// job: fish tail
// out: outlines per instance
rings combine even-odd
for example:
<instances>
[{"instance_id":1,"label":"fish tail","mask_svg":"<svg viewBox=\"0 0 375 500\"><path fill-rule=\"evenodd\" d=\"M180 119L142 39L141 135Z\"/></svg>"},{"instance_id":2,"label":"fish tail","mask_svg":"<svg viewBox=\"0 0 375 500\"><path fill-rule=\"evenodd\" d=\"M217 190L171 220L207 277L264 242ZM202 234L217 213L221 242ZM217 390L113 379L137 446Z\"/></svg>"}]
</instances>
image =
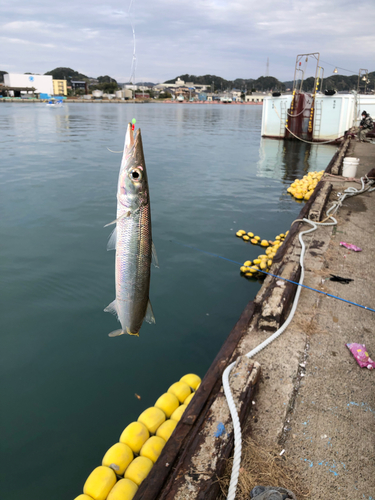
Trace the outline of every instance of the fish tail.
<instances>
[{"instance_id":1,"label":"fish tail","mask_svg":"<svg viewBox=\"0 0 375 500\"><path fill-rule=\"evenodd\" d=\"M113 331L108 334L109 337L115 337L125 334L126 332L121 329L120 329Z\"/></svg>"},{"instance_id":2,"label":"fish tail","mask_svg":"<svg viewBox=\"0 0 375 500\"><path fill-rule=\"evenodd\" d=\"M108 334L109 337L116 337L122 335L126 333L132 336L138 336L139 338L139 332L133 333L127 328L126 327L126 331L120 329L113 331Z\"/></svg>"}]
</instances>

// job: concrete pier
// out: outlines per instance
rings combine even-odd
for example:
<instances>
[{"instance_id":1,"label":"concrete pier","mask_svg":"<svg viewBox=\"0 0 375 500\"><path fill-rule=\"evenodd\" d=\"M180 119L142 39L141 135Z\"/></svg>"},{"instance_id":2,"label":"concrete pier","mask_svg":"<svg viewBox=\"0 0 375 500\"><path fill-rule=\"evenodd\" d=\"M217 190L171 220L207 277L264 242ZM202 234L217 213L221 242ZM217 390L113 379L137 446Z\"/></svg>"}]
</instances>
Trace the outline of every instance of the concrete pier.
<instances>
[{"instance_id":1,"label":"concrete pier","mask_svg":"<svg viewBox=\"0 0 375 500\"><path fill-rule=\"evenodd\" d=\"M375 359L375 313L303 288L294 319L283 335L254 358L261 364L262 374L251 419L252 434L259 444L278 444L285 454L301 463L301 481L309 489L311 500L368 499L375 496L375 407L374 372L359 366L345 344L354 342L366 345L367 352ZM305 261L305 284L341 298L375 309L375 263L374 259L375 215L375 191L346 199L337 216L337 226L322 227L305 238L307 249ZM356 177L360 178L375 167L375 145L351 140L345 156L360 158L360 162ZM360 184L341 177L324 175L322 181L326 186L333 185L327 201L327 207L350 185L359 190ZM248 334L243 340L241 350L246 353L270 335L250 325ZM328 280L331 274L353 279L348 285ZM352 243L361 248L362 252L355 252L340 246L340 242ZM298 252L299 245L296 240L287 253ZM308 228L306 224L300 224L300 230Z\"/></svg>"},{"instance_id":2,"label":"concrete pier","mask_svg":"<svg viewBox=\"0 0 375 500\"><path fill-rule=\"evenodd\" d=\"M246 364L240 364L236 372L244 383L239 387L233 387L242 427L250 428L250 434L260 447L271 444L298 463L300 479L309 491L311 500L334 500L371 498L375 491L374 457L375 411L374 372L359 366L345 344L355 342L366 344L367 351L375 359L375 313L308 289L302 289L297 311L292 322L283 334ZM268 276L255 299L249 303L203 380L201 385L155 465L135 496L135 500L219 498L220 493L217 479L221 474L233 445L233 428L221 385L221 376L227 365L250 351L271 335L287 319L297 286ZM373 259L375 191L346 199L336 216L338 226L322 226L315 232L306 236L305 285L355 303L375 309L375 264ZM299 219L306 217L318 222L324 220L327 207L349 186L360 188L360 183L340 177L344 156L360 157L357 179L374 168L375 145L357 143L348 136L338 150L310 199L302 208ZM271 272L297 282L300 275L299 257L301 250L298 234L310 226L302 222L295 222L290 228L288 236L275 257ZM331 274L353 279L348 285L329 280ZM340 245L341 241L357 245L363 251L353 252Z\"/></svg>"}]
</instances>

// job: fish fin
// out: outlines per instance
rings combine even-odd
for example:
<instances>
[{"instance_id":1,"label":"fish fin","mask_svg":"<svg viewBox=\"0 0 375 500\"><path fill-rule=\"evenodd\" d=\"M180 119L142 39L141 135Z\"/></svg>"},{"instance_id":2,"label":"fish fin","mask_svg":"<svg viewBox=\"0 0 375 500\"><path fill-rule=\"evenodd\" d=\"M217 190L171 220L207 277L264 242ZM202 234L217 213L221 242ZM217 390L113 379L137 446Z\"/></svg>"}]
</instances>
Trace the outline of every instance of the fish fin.
<instances>
[{"instance_id":1,"label":"fish fin","mask_svg":"<svg viewBox=\"0 0 375 500\"><path fill-rule=\"evenodd\" d=\"M139 332L133 333L127 328L126 329L126 333L132 336L136 336L139 337Z\"/></svg>"},{"instance_id":2,"label":"fish fin","mask_svg":"<svg viewBox=\"0 0 375 500\"><path fill-rule=\"evenodd\" d=\"M156 322L151 304L150 300L148 300L147 308L146 313L145 319L149 324L153 323L155 324Z\"/></svg>"},{"instance_id":3,"label":"fish fin","mask_svg":"<svg viewBox=\"0 0 375 500\"><path fill-rule=\"evenodd\" d=\"M154 244L152 241L152 249L151 247L152 253L152 263L153 263L155 267L159 268L158 258L156 253L156 249Z\"/></svg>"},{"instance_id":4,"label":"fish fin","mask_svg":"<svg viewBox=\"0 0 375 500\"><path fill-rule=\"evenodd\" d=\"M116 249L117 237L117 228L116 226L110 235L109 238L107 245L107 251L115 250Z\"/></svg>"},{"instance_id":5,"label":"fish fin","mask_svg":"<svg viewBox=\"0 0 375 500\"><path fill-rule=\"evenodd\" d=\"M109 312L113 314L117 317L118 317L117 304L116 299L108 305L104 310L104 312Z\"/></svg>"},{"instance_id":6,"label":"fish fin","mask_svg":"<svg viewBox=\"0 0 375 500\"><path fill-rule=\"evenodd\" d=\"M125 333L122 329L118 329L118 330L113 331L108 334L109 337L115 337L125 334Z\"/></svg>"},{"instance_id":7,"label":"fish fin","mask_svg":"<svg viewBox=\"0 0 375 500\"><path fill-rule=\"evenodd\" d=\"M104 227L108 227L109 226L117 223L121 220L125 218L130 216L131 215L131 211L129 209L129 211L122 215L118 218L111 222L105 225Z\"/></svg>"}]
</instances>

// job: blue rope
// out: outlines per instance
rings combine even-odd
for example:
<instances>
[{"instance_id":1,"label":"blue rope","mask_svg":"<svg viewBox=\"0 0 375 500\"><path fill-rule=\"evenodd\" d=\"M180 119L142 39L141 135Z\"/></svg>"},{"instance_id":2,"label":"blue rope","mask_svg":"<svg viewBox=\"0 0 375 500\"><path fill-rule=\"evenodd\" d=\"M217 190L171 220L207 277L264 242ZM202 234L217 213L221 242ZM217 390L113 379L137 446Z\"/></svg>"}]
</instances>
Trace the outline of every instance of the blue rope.
<instances>
[{"instance_id":1,"label":"blue rope","mask_svg":"<svg viewBox=\"0 0 375 500\"><path fill-rule=\"evenodd\" d=\"M367 310L375 313L375 309L365 306L356 303L322 291L293 281L273 274L260 269L256 271L285 281L302 287L316 292L324 295L347 303ZM236 264L242 266L243 264L228 258L219 255L214 253L199 249L190 245L184 244L177 241L173 240L176 244L185 247L222 259Z\"/></svg>"}]
</instances>

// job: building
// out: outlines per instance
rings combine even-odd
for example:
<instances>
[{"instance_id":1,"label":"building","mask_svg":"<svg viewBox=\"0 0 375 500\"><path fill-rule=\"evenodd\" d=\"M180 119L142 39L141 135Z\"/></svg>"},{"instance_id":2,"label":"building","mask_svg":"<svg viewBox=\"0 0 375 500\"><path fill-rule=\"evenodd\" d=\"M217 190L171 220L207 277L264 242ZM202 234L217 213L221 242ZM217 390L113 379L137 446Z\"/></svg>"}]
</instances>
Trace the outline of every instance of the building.
<instances>
[{"instance_id":1,"label":"building","mask_svg":"<svg viewBox=\"0 0 375 500\"><path fill-rule=\"evenodd\" d=\"M67 96L67 81L65 80L57 80L53 79L53 94L62 96L63 95Z\"/></svg>"},{"instance_id":2,"label":"building","mask_svg":"<svg viewBox=\"0 0 375 500\"><path fill-rule=\"evenodd\" d=\"M257 92L253 92L252 95L246 95L245 98L245 102L263 102L263 101L267 94L265 93Z\"/></svg>"},{"instance_id":3,"label":"building","mask_svg":"<svg viewBox=\"0 0 375 500\"><path fill-rule=\"evenodd\" d=\"M241 100L241 90L237 89L233 89L230 93L232 96L232 100L236 102L240 102Z\"/></svg>"},{"instance_id":4,"label":"building","mask_svg":"<svg viewBox=\"0 0 375 500\"><path fill-rule=\"evenodd\" d=\"M88 92L87 86L87 82L85 81L79 81L71 80L71 87L73 91L75 91L79 89L81 89L85 91L85 94L89 93Z\"/></svg>"},{"instance_id":5,"label":"building","mask_svg":"<svg viewBox=\"0 0 375 500\"><path fill-rule=\"evenodd\" d=\"M10 87L25 88L35 87L35 94L44 94L53 95L53 79L51 75L44 75L24 74L20 74L10 73L8 74L4 74L4 85Z\"/></svg>"},{"instance_id":6,"label":"building","mask_svg":"<svg viewBox=\"0 0 375 500\"><path fill-rule=\"evenodd\" d=\"M196 84L192 83L194 82L185 82L179 78L175 81L175 83L174 84L170 83L161 83L154 86L153 89L155 91L159 91L167 89L172 90L185 89L189 89L190 88L198 91L202 91L206 90L207 86L206 85Z\"/></svg>"}]
</instances>

